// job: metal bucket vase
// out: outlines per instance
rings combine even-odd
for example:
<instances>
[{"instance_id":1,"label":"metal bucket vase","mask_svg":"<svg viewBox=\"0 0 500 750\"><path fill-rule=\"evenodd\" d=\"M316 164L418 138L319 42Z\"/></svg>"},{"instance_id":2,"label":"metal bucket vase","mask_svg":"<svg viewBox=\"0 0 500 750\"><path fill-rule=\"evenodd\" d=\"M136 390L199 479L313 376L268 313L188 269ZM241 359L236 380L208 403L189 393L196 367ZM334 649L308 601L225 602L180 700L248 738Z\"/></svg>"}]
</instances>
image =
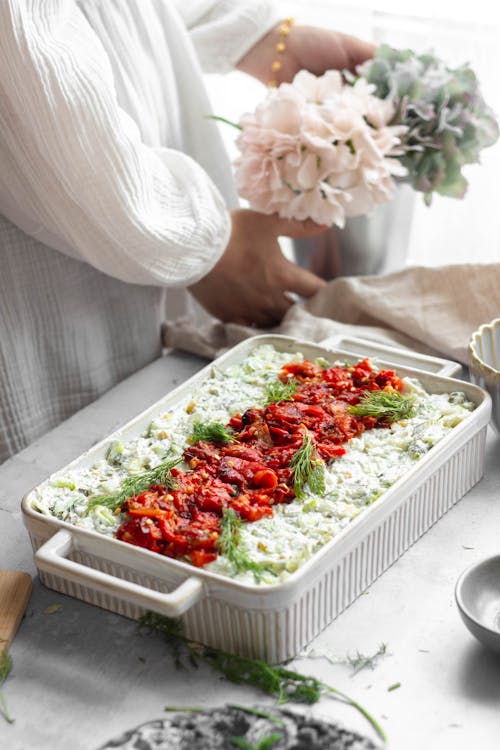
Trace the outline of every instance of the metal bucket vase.
<instances>
[{"instance_id":1,"label":"metal bucket vase","mask_svg":"<svg viewBox=\"0 0 500 750\"><path fill-rule=\"evenodd\" d=\"M345 227L341 229L334 227L315 237L293 240L294 259L299 265L312 271L327 280L341 276L374 275L399 270L405 266L408 258L409 243L415 196L414 192L409 186L400 185L392 201L378 207L371 216L361 216L347 219Z\"/></svg>"}]
</instances>

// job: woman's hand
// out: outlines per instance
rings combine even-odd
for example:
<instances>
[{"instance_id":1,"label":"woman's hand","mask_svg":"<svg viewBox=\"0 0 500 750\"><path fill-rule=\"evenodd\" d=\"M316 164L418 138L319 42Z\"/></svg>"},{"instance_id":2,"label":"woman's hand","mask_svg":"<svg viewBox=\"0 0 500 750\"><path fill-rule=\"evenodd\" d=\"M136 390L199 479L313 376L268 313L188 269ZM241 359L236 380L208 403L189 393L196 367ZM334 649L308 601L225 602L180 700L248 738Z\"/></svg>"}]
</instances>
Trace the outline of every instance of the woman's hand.
<instances>
[{"instance_id":1,"label":"woman's hand","mask_svg":"<svg viewBox=\"0 0 500 750\"><path fill-rule=\"evenodd\" d=\"M188 289L205 309L220 320L268 327L279 322L293 302L290 292L305 298L311 297L325 284L323 280L285 258L278 243L278 235L298 238L316 235L326 229L309 220L302 222L282 219L275 215L266 215L251 210L241 209L232 212L232 233L226 250L216 266L202 279Z\"/></svg>"},{"instance_id":2,"label":"woman's hand","mask_svg":"<svg viewBox=\"0 0 500 750\"><path fill-rule=\"evenodd\" d=\"M276 52L276 44L281 40L277 27L261 39L239 62L238 69L257 78L266 84L272 79L279 83L290 82L299 71L304 69L316 75L322 75L325 71L333 69L340 70L348 69L354 72L357 65L372 57L376 48L375 45L354 37L331 30L308 26L292 26L286 38L286 49L279 57ZM271 72L272 61L280 59L282 66L278 72Z\"/></svg>"}]
</instances>

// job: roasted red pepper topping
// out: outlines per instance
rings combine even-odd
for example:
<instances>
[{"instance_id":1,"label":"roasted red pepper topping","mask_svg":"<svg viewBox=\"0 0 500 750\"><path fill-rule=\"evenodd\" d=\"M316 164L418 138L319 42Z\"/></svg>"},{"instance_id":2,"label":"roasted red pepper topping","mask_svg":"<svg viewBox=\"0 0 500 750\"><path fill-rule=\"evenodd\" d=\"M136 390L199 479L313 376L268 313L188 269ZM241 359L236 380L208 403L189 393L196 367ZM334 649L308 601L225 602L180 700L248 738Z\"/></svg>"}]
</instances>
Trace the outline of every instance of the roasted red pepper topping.
<instances>
[{"instance_id":1,"label":"roasted red pepper topping","mask_svg":"<svg viewBox=\"0 0 500 750\"><path fill-rule=\"evenodd\" d=\"M279 376L283 383L295 378L298 388L289 400L270 404L264 408L252 408L231 418L227 426L234 433L234 440L223 446L200 441L186 449L183 457L190 470L171 469L176 484L173 490L158 484L140 495L127 500L121 508L128 516L117 531L117 538L130 543L170 557L187 558L196 566L202 566L217 559L223 509L232 508L244 521L252 522L273 514L273 505L291 502L295 497L293 472L289 463L302 444L305 429L314 437L317 455L327 463L346 453L344 443L378 424L374 417L356 417L349 413L349 405L358 403L366 391L389 389L402 390L402 381L391 371L374 372L366 358L352 367L334 367L323 369L309 361L288 364L283 367Z\"/></svg>"}]
</instances>

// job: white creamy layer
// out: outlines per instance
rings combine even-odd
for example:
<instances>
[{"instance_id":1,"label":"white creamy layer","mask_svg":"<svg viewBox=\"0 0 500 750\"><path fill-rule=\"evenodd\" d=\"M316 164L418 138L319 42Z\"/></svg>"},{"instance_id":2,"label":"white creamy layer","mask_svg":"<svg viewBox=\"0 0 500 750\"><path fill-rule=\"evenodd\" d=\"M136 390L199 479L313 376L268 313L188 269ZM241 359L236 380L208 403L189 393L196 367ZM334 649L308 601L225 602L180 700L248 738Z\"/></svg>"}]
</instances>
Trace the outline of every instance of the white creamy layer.
<instances>
[{"instance_id":1,"label":"white creamy layer","mask_svg":"<svg viewBox=\"0 0 500 750\"><path fill-rule=\"evenodd\" d=\"M264 584L282 581L377 499L382 492L407 473L411 467L475 408L462 393L428 394L417 380L406 378L404 391L415 399L416 413L413 418L395 423L390 428L368 430L345 445L347 453L326 466L326 494L321 498L313 495L306 486L303 499L276 506L274 516L241 526L241 542L253 560L267 566L259 581ZM106 456L89 469L64 470L54 475L38 489L33 508L75 525L113 536L124 519L122 514L115 515L102 505L87 513L88 496L116 493L123 478L151 469L166 459L181 456L195 422L227 422L235 414L265 403L266 383L275 380L284 363L303 360L302 354L279 352L270 345L260 345L240 364L229 367L223 373L214 365L211 377L192 393L181 407L156 415L145 434L126 442L117 438L110 440ZM255 579L252 572L238 573L223 555L204 569L254 584ZM321 366L335 365L322 360Z\"/></svg>"}]
</instances>

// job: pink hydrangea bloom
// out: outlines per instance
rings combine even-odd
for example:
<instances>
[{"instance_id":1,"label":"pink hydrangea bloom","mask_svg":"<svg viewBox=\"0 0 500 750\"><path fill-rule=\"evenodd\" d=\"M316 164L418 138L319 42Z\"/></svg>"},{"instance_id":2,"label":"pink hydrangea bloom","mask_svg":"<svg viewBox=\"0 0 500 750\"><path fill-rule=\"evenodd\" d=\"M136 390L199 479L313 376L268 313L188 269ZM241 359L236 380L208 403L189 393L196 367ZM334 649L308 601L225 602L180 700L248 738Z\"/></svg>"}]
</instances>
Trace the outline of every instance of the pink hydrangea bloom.
<instances>
[{"instance_id":1,"label":"pink hydrangea bloom","mask_svg":"<svg viewBox=\"0 0 500 750\"><path fill-rule=\"evenodd\" d=\"M392 199L395 189L394 176L406 174L395 157L400 136L406 129L401 126L388 126L395 112L391 104L374 96L372 86L360 78L353 86L345 84L337 71L330 71L319 77L302 70L290 84L285 84L270 92L254 113L244 115L239 122L242 129L237 141L240 152L235 164L237 186L241 196L248 200L251 207L264 213L277 213L282 217L302 220L309 218L320 224L344 226L346 216L356 216L370 213L377 205Z\"/></svg>"}]
</instances>

